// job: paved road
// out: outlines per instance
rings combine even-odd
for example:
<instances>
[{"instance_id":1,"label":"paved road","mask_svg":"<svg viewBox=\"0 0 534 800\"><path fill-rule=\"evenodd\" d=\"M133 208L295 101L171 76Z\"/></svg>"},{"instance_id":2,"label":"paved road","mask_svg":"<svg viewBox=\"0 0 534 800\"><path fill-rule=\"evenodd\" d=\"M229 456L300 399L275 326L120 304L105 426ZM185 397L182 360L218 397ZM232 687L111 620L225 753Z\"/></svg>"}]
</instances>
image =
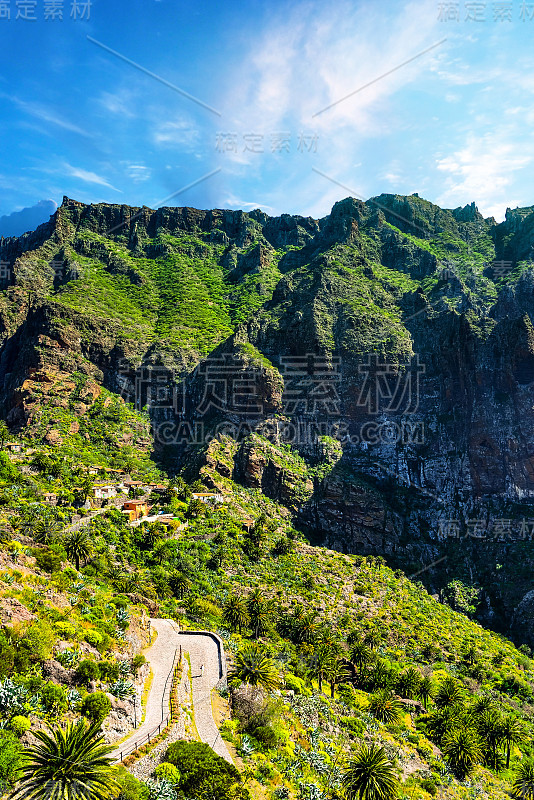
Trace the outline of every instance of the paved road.
<instances>
[{"instance_id":1,"label":"paved road","mask_svg":"<svg viewBox=\"0 0 534 800\"><path fill-rule=\"evenodd\" d=\"M189 653L191 664L191 674L193 690L193 703L196 727L201 741L209 744L216 753L226 759L229 763L233 763L225 742L220 735L212 714L211 691L220 680L219 653L216 642L209 636L200 634L183 632L179 636L183 650Z\"/></svg>"},{"instance_id":2,"label":"paved road","mask_svg":"<svg viewBox=\"0 0 534 800\"><path fill-rule=\"evenodd\" d=\"M140 741L157 728L162 719L162 699L165 717L168 713L170 684L169 674L172 670L176 651L181 645L184 652L189 652L192 670L193 700L196 727L201 740L211 746L216 753L232 763L231 757L224 742L220 736L213 717L211 703L211 691L220 679L218 646L209 635L179 633L176 624L173 620L151 619L152 628L158 632L157 640L145 654L153 671L153 680L147 703L145 719L142 725L111 754L112 759L121 760L121 753L132 749L136 741Z\"/></svg>"},{"instance_id":3,"label":"paved road","mask_svg":"<svg viewBox=\"0 0 534 800\"><path fill-rule=\"evenodd\" d=\"M153 671L153 679L146 707L145 720L126 740L111 753L111 757L115 760L121 760L121 752L132 750L136 741L144 740L148 734L152 734L162 720L162 699L163 701L163 713L166 717L170 708L168 700L171 682L169 675L172 670L176 652L179 647L179 635L175 624L172 620L158 619L151 619L152 628L158 632L155 642L145 654ZM158 734L156 729L154 736Z\"/></svg>"}]
</instances>

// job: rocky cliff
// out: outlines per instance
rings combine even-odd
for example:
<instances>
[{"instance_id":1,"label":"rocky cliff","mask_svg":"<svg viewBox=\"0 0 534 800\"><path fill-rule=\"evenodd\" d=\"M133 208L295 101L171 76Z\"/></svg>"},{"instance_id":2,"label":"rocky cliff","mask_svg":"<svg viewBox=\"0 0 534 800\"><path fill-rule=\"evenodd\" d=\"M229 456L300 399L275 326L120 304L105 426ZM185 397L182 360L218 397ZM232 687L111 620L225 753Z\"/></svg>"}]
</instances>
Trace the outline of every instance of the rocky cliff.
<instances>
[{"instance_id":1,"label":"rocky cliff","mask_svg":"<svg viewBox=\"0 0 534 800\"><path fill-rule=\"evenodd\" d=\"M226 478L259 489L284 504L313 540L344 551L380 553L439 592L455 577L479 590L479 617L507 631L512 623L523 639L534 645L534 631L529 614L534 540L534 208L509 210L503 223L483 218L474 205L445 211L417 196L382 195L367 202L344 199L323 219L218 210L85 205L66 198L49 223L18 239L1 239L0 359L1 401L6 419L15 430L35 427L41 405L58 403L63 383L74 374L84 376L84 391L95 394L101 385L150 412L155 453L177 468L200 472L215 485ZM88 398L79 397L81 415Z\"/></svg>"}]
</instances>

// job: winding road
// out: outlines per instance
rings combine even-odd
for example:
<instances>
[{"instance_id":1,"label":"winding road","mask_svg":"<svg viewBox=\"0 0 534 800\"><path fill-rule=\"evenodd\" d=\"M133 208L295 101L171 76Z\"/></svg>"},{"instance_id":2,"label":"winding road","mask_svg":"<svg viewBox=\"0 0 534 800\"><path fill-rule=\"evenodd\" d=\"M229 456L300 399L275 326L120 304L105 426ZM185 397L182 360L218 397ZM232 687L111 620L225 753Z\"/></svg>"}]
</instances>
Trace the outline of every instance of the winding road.
<instances>
[{"instance_id":1,"label":"winding road","mask_svg":"<svg viewBox=\"0 0 534 800\"><path fill-rule=\"evenodd\" d=\"M189 654L191 665L191 676L194 714L196 727L201 741L209 744L216 753L231 763L232 759L214 721L211 703L211 691L225 674L224 653L222 643L218 645L217 639L206 632L180 632L176 624L172 619L151 619L152 629L156 630L158 635L154 643L145 654L153 673L153 679L147 702L144 722L110 754L113 759L119 761L135 748L135 742L145 742L149 733L153 738L157 735L158 727L169 710L169 699L173 667L179 657L180 649Z\"/></svg>"}]
</instances>

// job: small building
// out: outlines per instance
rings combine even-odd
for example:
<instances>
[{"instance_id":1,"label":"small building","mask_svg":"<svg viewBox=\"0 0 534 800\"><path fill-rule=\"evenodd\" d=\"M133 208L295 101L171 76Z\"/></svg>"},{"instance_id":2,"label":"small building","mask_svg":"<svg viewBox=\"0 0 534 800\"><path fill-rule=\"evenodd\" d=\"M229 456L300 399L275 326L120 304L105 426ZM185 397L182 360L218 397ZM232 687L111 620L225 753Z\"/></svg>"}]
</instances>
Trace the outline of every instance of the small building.
<instances>
[{"instance_id":1,"label":"small building","mask_svg":"<svg viewBox=\"0 0 534 800\"><path fill-rule=\"evenodd\" d=\"M146 501L133 499L125 501L122 507L122 510L129 513L130 521L134 521L148 515L149 507Z\"/></svg>"},{"instance_id":2,"label":"small building","mask_svg":"<svg viewBox=\"0 0 534 800\"><path fill-rule=\"evenodd\" d=\"M142 488L147 485L142 481L137 481L125 479L123 483L124 483L125 488L130 489L130 488L137 489L142 489Z\"/></svg>"},{"instance_id":3,"label":"small building","mask_svg":"<svg viewBox=\"0 0 534 800\"><path fill-rule=\"evenodd\" d=\"M246 518L245 520L244 518L242 525L243 529L247 532L250 532L254 526L254 519L250 518Z\"/></svg>"},{"instance_id":4,"label":"small building","mask_svg":"<svg viewBox=\"0 0 534 800\"><path fill-rule=\"evenodd\" d=\"M191 496L192 499L199 500L204 503L224 503L224 497L222 493L218 492L207 492L203 493L193 492Z\"/></svg>"},{"instance_id":5,"label":"small building","mask_svg":"<svg viewBox=\"0 0 534 800\"><path fill-rule=\"evenodd\" d=\"M44 501L52 505L56 505L57 501L57 494L55 493L45 493L44 496Z\"/></svg>"},{"instance_id":6,"label":"small building","mask_svg":"<svg viewBox=\"0 0 534 800\"><path fill-rule=\"evenodd\" d=\"M19 453L23 451L23 446L21 443L15 442L7 442L4 446L6 450L7 450L13 453Z\"/></svg>"},{"instance_id":7,"label":"small building","mask_svg":"<svg viewBox=\"0 0 534 800\"><path fill-rule=\"evenodd\" d=\"M110 484L96 484L93 488L93 495L96 500L106 500L116 496L117 494L117 490L115 486Z\"/></svg>"}]
</instances>

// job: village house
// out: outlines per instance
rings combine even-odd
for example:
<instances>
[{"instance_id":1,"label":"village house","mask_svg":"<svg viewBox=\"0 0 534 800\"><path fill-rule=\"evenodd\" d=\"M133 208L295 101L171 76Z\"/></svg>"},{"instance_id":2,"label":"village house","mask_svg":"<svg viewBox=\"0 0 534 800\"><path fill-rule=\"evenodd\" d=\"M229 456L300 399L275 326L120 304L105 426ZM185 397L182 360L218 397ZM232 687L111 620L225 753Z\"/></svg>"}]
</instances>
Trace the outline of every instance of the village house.
<instances>
[{"instance_id":1,"label":"village house","mask_svg":"<svg viewBox=\"0 0 534 800\"><path fill-rule=\"evenodd\" d=\"M44 501L50 504L55 505L57 502L57 497L56 493L45 493L44 496Z\"/></svg>"},{"instance_id":2,"label":"village house","mask_svg":"<svg viewBox=\"0 0 534 800\"><path fill-rule=\"evenodd\" d=\"M17 442L7 442L4 446L5 449L12 453L19 453L23 452L23 448L24 449L22 444Z\"/></svg>"},{"instance_id":3,"label":"village house","mask_svg":"<svg viewBox=\"0 0 534 800\"><path fill-rule=\"evenodd\" d=\"M146 501L133 499L125 501L122 507L122 511L128 514L130 522L135 521L147 516L150 508Z\"/></svg>"},{"instance_id":4,"label":"village house","mask_svg":"<svg viewBox=\"0 0 534 800\"><path fill-rule=\"evenodd\" d=\"M218 492L205 492L199 493L194 491L191 495L192 499L199 500L204 503L224 503L224 497L222 493Z\"/></svg>"},{"instance_id":5,"label":"village house","mask_svg":"<svg viewBox=\"0 0 534 800\"><path fill-rule=\"evenodd\" d=\"M117 496L117 489L114 485L108 484L95 484L93 488L93 495L96 500L107 500L116 496Z\"/></svg>"}]
</instances>

